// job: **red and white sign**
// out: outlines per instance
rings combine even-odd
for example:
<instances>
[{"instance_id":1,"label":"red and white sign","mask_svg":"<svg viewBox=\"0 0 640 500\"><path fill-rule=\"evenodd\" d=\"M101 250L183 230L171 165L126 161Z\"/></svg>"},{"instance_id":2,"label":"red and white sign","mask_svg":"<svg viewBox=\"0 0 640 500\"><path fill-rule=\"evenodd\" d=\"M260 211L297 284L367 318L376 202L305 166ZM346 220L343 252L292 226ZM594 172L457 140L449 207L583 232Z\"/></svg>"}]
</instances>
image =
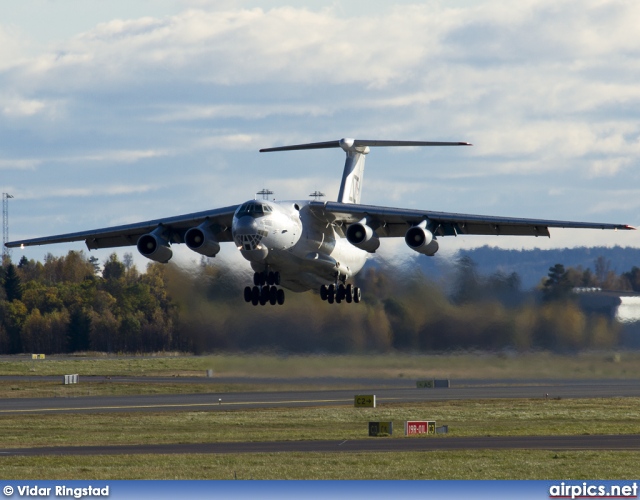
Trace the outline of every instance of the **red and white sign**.
<instances>
[{"instance_id":1,"label":"red and white sign","mask_svg":"<svg viewBox=\"0 0 640 500\"><path fill-rule=\"evenodd\" d=\"M431 434L435 434L435 421L405 421L405 435Z\"/></svg>"}]
</instances>

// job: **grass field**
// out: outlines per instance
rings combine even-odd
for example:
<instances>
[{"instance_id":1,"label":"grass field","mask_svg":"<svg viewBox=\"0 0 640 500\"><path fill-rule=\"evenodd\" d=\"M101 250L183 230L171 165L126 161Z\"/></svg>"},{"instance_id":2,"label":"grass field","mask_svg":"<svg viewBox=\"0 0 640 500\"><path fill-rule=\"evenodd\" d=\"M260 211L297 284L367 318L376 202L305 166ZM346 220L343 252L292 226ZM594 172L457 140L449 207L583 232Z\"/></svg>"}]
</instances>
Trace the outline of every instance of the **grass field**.
<instances>
[{"instance_id":1,"label":"grass field","mask_svg":"<svg viewBox=\"0 0 640 500\"><path fill-rule=\"evenodd\" d=\"M369 421L395 421L397 427L392 439L405 439L402 433L402 422L406 420L436 420L438 425L449 424L449 434L428 439L444 439L457 436L506 436L527 435L640 434L640 398L617 398L611 399L437 401L425 403L384 404L374 409L355 408L350 406L250 410L161 412L155 413L13 415L0 413L0 421L3 431L2 448L49 446L113 445L161 443L187 443L331 439L342 440L367 438Z\"/></svg>"},{"instance_id":2,"label":"grass field","mask_svg":"<svg viewBox=\"0 0 640 500\"><path fill-rule=\"evenodd\" d=\"M446 436L424 437L411 439L447 439L454 436L555 434L560 435L639 433L640 400L635 398L616 399L556 400L502 400L439 402L415 404L388 404L375 409L359 409L348 407L277 409L206 412L129 413L118 414L1 416L2 448L75 445L121 445L126 444L335 439L410 439L402 436L402 421L412 419L434 419L440 424L449 424L450 433ZM210 479L252 478L329 479L341 478L362 479L385 478L513 479L590 478L630 479L637 475L638 452L585 452L499 451L483 451L408 453L296 453L236 455L155 455L72 457L0 457L0 478L67 479L136 479L145 478ZM397 427L394 436L386 438L367 438L368 420L393 420Z\"/></svg>"},{"instance_id":3,"label":"grass field","mask_svg":"<svg viewBox=\"0 0 640 500\"><path fill-rule=\"evenodd\" d=\"M44 360L33 361L27 357L7 357L0 359L0 375L60 375L76 373L82 375L105 376L205 376L206 370L211 369L220 377L280 377L285 379L293 377L358 377L419 378L428 377L460 379L471 378L507 378L511 379L526 378L640 378L640 352L609 352L587 353L564 356L543 352L514 355L490 353L461 353L434 355L385 354L359 355L299 355L281 356L265 354L240 355L226 354L203 356L175 356L164 354L153 356L127 356L88 354L84 356L64 357L49 356Z\"/></svg>"},{"instance_id":4,"label":"grass field","mask_svg":"<svg viewBox=\"0 0 640 500\"><path fill-rule=\"evenodd\" d=\"M475 451L384 453L304 453L213 455L139 455L76 457L3 457L0 461L0 476L6 480L27 478L32 480L69 479L105 480L110 479L378 479L543 479L551 480L608 479L630 480L637 479L639 454L635 452L597 452L585 451L563 452L526 450L504 451L481 450Z\"/></svg>"},{"instance_id":5,"label":"grass field","mask_svg":"<svg viewBox=\"0 0 640 500\"><path fill-rule=\"evenodd\" d=\"M414 404L384 404L375 409L338 407L182 412L65 415L0 415L0 448L12 448L69 445L167 443L334 439L410 439L400 435L404 419L433 419L449 426L449 435L417 439L447 439L454 436L523 435L640 434L640 398L605 399L444 401ZM502 451L472 451L385 453L295 453L216 455L161 455L50 457L0 456L0 478L8 479L266 479L635 479L640 452L561 452L524 450ZM636 378L640 356L624 353L620 356L605 353L566 358L542 354L519 357L478 355L434 356L374 356L316 357L239 356L61 359L54 358L36 362L11 360L0 362L0 374L53 375L76 373L88 375L117 375L204 376L205 369L214 369L217 376L281 377L286 386L287 376L306 377L333 376L365 377L536 378ZM389 438L367 438L368 420L394 420L397 432ZM2 394L9 398L22 391L28 398L38 393L69 388L54 383L32 382L32 386L53 384L32 392L13 380ZM154 390L167 391L193 390L199 383L186 386L178 384L158 384ZM114 391L150 390L124 384L103 384Z\"/></svg>"}]
</instances>

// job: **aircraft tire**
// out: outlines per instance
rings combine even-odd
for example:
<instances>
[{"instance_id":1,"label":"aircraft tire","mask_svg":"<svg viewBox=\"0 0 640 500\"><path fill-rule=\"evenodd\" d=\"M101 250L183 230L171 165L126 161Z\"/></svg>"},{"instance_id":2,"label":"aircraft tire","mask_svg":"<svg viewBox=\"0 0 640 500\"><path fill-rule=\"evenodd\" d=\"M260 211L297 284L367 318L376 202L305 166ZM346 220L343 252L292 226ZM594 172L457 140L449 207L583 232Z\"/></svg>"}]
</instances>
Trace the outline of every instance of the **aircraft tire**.
<instances>
[{"instance_id":1,"label":"aircraft tire","mask_svg":"<svg viewBox=\"0 0 640 500\"><path fill-rule=\"evenodd\" d=\"M327 287L326 285L322 285L320 288L320 294L321 300L326 301L328 296L328 292Z\"/></svg>"},{"instance_id":2,"label":"aircraft tire","mask_svg":"<svg viewBox=\"0 0 640 500\"><path fill-rule=\"evenodd\" d=\"M250 286L246 286L244 290L244 296L245 302L249 303L250 302L252 301L252 289Z\"/></svg>"},{"instance_id":3,"label":"aircraft tire","mask_svg":"<svg viewBox=\"0 0 640 500\"><path fill-rule=\"evenodd\" d=\"M345 298L347 303L352 303L354 297L353 286L354 285L348 284L345 289Z\"/></svg>"},{"instance_id":4,"label":"aircraft tire","mask_svg":"<svg viewBox=\"0 0 640 500\"><path fill-rule=\"evenodd\" d=\"M362 299L361 295L361 291L359 287L354 287L354 302L356 303L360 303Z\"/></svg>"},{"instance_id":5,"label":"aircraft tire","mask_svg":"<svg viewBox=\"0 0 640 500\"><path fill-rule=\"evenodd\" d=\"M257 306L260 301L260 288L256 286L255 285L252 289L252 305Z\"/></svg>"},{"instance_id":6,"label":"aircraft tire","mask_svg":"<svg viewBox=\"0 0 640 500\"><path fill-rule=\"evenodd\" d=\"M269 300L269 287L265 285L261 287L260 292L260 303L261 305L265 305Z\"/></svg>"},{"instance_id":7,"label":"aircraft tire","mask_svg":"<svg viewBox=\"0 0 640 500\"><path fill-rule=\"evenodd\" d=\"M285 301L285 294L284 290L280 289L277 289L277 301L278 305L283 305Z\"/></svg>"},{"instance_id":8,"label":"aircraft tire","mask_svg":"<svg viewBox=\"0 0 640 500\"><path fill-rule=\"evenodd\" d=\"M275 276L273 272L268 272L267 277L266 284L270 286L276 285L275 284Z\"/></svg>"},{"instance_id":9,"label":"aircraft tire","mask_svg":"<svg viewBox=\"0 0 640 500\"><path fill-rule=\"evenodd\" d=\"M281 284L281 273L276 271L274 274L274 283L277 287L278 286Z\"/></svg>"},{"instance_id":10,"label":"aircraft tire","mask_svg":"<svg viewBox=\"0 0 640 500\"><path fill-rule=\"evenodd\" d=\"M271 286L269 290L269 303L272 305L276 305L277 302L278 290L275 286Z\"/></svg>"},{"instance_id":11,"label":"aircraft tire","mask_svg":"<svg viewBox=\"0 0 640 500\"><path fill-rule=\"evenodd\" d=\"M346 298L346 293L344 284L340 284L337 289L336 294L336 301L339 303L344 299Z\"/></svg>"}]
</instances>

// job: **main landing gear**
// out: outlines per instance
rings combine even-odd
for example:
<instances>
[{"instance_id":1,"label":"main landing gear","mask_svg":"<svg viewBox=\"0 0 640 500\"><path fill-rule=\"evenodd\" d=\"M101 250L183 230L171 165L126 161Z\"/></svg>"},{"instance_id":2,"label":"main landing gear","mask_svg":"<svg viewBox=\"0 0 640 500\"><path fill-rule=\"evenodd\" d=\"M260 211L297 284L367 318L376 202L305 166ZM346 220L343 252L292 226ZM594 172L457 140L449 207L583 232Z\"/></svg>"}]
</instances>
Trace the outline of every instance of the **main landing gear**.
<instances>
[{"instance_id":1,"label":"main landing gear","mask_svg":"<svg viewBox=\"0 0 640 500\"><path fill-rule=\"evenodd\" d=\"M351 284L345 285L341 283L337 285L332 283L330 286L322 285L320 289L321 300L326 301L330 304L337 303L341 303L344 299L348 304L353 302L358 303L361 301L361 292L360 288Z\"/></svg>"},{"instance_id":2,"label":"main landing gear","mask_svg":"<svg viewBox=\"0 0 640 500\"><path fill-rule=\"evenodd\" d=\"M277 287L280 283L280 272L263 272L259 273L254 273L254 287L247 286L244 290L244 298L247 303L251 302L254 306L261 305L265 305L268 303L272 305L280 305L284 304L285 298L284 290Z\"/></svg>"}]
</instances>

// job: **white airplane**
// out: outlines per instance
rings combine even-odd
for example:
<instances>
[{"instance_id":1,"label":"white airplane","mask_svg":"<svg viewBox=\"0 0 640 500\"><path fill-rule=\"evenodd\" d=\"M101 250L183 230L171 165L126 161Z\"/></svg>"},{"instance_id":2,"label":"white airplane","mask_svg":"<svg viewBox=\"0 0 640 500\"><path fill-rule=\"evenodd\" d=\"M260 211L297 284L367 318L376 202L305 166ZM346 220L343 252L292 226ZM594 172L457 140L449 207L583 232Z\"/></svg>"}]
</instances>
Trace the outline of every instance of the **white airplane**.
<instances>
[{"instance_id":1,"label":"white airplane","mask_svg":"<svg viewBox=\"0 0 640 500\"><path fill-rule=\"evenodd\" d=\"M241 204L207 211L113 227L10 242L6 246L10 248L85 240L88 250L135 245L142 255L157 262L166 263L172 258L171 244L184 243L193 251L208 257L216 257L222 242L233 242L254 270L253 286L247 286L244 291L245 301L254 305L283 304L285 297L283 287L296 292L315 290L329 303L361 302L360 288L346 283L361 270L368 256L379 248L380 238L403 237L410 249L432 257L439 249L437 237L472 234L487 235L550 236L549 228L581 228L623 230L635 229L630 225L529 219L460 214L365 205L360 204L365 158L371 147L408 146L467 146L466 142L432 142L341 139L334 141L262 149L263 152L334 148L341 148L347 155L337 202L251 200Z\"/></svg>"}]
</instances>

